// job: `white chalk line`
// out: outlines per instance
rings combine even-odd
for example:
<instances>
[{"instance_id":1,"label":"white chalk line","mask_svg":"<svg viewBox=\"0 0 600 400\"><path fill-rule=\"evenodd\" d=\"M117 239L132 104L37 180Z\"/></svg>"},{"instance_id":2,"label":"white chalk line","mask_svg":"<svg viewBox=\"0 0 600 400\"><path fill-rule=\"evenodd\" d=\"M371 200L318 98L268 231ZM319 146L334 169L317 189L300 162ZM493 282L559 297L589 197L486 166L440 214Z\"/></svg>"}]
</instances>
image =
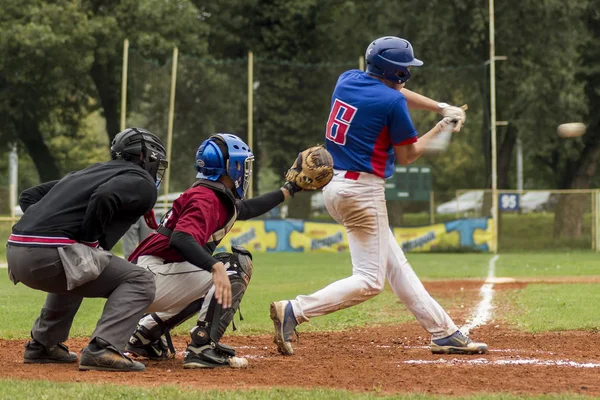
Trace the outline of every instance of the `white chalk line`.
<instances>
[{"instance_id":1,"label":"white chalk line","mask_svg":"<svg viewBox=\"0 0 600 400\"><path fill-rule=\"evenodd\" d=\"M482 299L478 305L474 314L471 318L466 321L468 322L459 329L467 335L468 335L471 330L486 323L491 319L492 301L494 294L495 264L500 255L496 255L489 260L488 274L485 282L481 287L480 291Z\"/></svg>"},{"instance_id":2,"label":"white chalk line","mask_svg":"<svg viewBox=\"0 0 600 400\"><path fill-rule=\"evenodd\" d=\"M491 353L503 353L516 354L521 352L528 353L544 354L553 355L554 352L535 349L529 349L525 350L519 349L489 349L488 352ZM416 350L429 350L431 346L410 346L398 345L407 350L413 349ZM381 348L393 348L398 346L396 345L377 345L374 347Z\"/></svg>"},{"instance_id":3,"label":"white chalk line","mask_svg":"<svg viewBox=\"0 0 600 400\"><path fill-rule=\"evenodd\" d=\"M8 264L4 263L0 263L0 268L7 268Z\"/></svg>"},{"instance_id":4,"label":"white chalk line","mask_svg":"<svg viewBox=\"0 0 600 400\"><path fill-rule=\"evenodd\" d=\"M497 365L501 366L508 365L508 366L519 365L550 366L584 368L600 368L600 363L594 362L580 363L568 360L551 360L529 359L507 359L489 360L484 358L470 359L443 359L441 358L437 360L408 360L401 362L404 364L420 365L431 364L437 364L456 365L460 364L467 365L489 365L493 366Z\"/></svg>"}]
</instances>

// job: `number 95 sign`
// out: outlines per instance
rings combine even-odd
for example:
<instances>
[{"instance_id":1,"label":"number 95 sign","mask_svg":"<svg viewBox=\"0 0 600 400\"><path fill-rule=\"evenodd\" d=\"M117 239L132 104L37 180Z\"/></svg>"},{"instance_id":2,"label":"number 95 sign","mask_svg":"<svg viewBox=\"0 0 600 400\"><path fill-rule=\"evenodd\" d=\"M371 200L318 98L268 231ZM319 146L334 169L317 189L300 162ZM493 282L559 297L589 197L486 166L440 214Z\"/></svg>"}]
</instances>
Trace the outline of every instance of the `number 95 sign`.
<instances>
[{"instance_id":1,"label":"number 95 sign","mask_svg":"<svg viewBox=\"0 0 600 400\"><path fill-rule=\"evenodd\" d=\"M519 211L519 194L499 194L499 209L503 211Z\"/></svg>"}]
</instances>

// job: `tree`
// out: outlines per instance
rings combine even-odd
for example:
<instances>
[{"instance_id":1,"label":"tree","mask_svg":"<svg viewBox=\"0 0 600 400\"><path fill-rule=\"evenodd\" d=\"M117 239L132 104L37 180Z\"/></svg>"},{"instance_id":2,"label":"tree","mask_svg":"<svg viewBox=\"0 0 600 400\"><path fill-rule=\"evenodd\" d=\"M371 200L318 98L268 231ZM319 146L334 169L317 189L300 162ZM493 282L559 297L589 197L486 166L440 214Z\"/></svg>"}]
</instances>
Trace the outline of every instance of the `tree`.
<instances>
[{"instance_id":1,"label":"tree","mask_svg":"<svg viewBox=\"0 0 600 400\"><path fill-rule=\"evenodd\" d=\"M24 144L35 165L41 180L45 181L55 179L62 175L52 150L46 140L58 134L57 129L63 132L74 132L79 129L81 118L86 112L89 87L87 72L92 60L88 53L95 43L86 35L88 22L75 3L65 0L49 3L38 0L29 0L25 6L22 1L7 0L3 6L3 15L0 20L0 112L3 116L2 141L6 143L18 139Z\"/></svg>"},{"instance_id":2,"label":"tree","mask_svg":"<svg viewBox=\"0 0 600 400\"><path fill-rule=\"evenodd\" d=\"M90 36L95 39L96 45L93 51L93 63L89 71L95 85L98 98L104 114L109 143L119 131L122 54L123 40L128 38L132 47L144 57L165 64L172 53L173 47L178 47L188 55L203 54L206 48L205 39L207 28L204 22L205 15L188 0L165 1L159 0L101 0L82 1L82 6L89 16L91 25Z\"/></svg>"},{"instance_id":3,"label":"tree","mask_svg":"<svg viewBox=\"0 0 600 400\"><path fill-rule=\"evenodd\" d=\"M578 139L569 145L571 151L567 154L564 168L560 171L556 171L559 187L570 189L589 189L596 175L598 161L600 160L600 115L598 111L600 105L600 0L591 0L587 5L585 22L590 35L580 47L581 55L581 61L577 76L583 84L586 102L588 106L585 118L588 128L588 132L582 139ZM586 210L587 200L589 196L573 194L560 197L555 220L554 234L555 238L567 237L568 238L581 236L582 230L583 215ZM552 155L555 162L559 156L556 152ZM552 166L561 165L556 162Z\"/></svg>"}]
</instances>

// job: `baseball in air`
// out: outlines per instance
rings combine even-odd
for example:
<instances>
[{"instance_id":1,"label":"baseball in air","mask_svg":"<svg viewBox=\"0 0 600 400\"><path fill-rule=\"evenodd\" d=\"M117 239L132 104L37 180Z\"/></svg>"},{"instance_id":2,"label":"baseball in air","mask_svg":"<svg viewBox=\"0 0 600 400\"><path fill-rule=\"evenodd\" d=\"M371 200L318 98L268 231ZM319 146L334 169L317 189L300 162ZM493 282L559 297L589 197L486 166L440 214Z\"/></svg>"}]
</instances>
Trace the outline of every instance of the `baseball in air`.
<instances>
[{"instance_id":1,"label":"baseball in air","mask_svg":"<svg viewBox=\"0 0 600 400\"><path fill-rule=\"evenodd\" d=\"M584 123L578 122L568 123L562 124L558 126L557 131L558 135L563 138L570 138L582 136L586 131L586 127Z\"/></svg>"}]
</instances>

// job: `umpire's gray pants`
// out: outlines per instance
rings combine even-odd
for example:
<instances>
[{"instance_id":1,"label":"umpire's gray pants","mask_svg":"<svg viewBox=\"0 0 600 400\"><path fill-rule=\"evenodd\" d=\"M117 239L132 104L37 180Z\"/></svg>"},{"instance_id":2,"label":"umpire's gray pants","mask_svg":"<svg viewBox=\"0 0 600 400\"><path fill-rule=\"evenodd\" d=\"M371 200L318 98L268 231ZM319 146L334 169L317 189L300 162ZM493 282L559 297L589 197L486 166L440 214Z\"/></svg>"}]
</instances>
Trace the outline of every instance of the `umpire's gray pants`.
<instances>
[{"instance_id":1,"label":"umpire's gray pants","mask_svg":"<svg viewBox=\"0 0 600 400\"><path fill-rule=\"evenodd\" d=\"M102 315L91 338L97 337L104 339L121 351L134 331L138 322L154 299L155 293L154 274L118 257L114 256L98 278L71 290L67 290L66 278L60 257L56 248L28 247L8 246L7 247L7 257L9 274L14 283L21 282L30 288L49 292L39 318L34 323L31 334L35 340L48 347L67 340L74 317L84 298L107 298Z\"/></svg>"}]
</instances>

